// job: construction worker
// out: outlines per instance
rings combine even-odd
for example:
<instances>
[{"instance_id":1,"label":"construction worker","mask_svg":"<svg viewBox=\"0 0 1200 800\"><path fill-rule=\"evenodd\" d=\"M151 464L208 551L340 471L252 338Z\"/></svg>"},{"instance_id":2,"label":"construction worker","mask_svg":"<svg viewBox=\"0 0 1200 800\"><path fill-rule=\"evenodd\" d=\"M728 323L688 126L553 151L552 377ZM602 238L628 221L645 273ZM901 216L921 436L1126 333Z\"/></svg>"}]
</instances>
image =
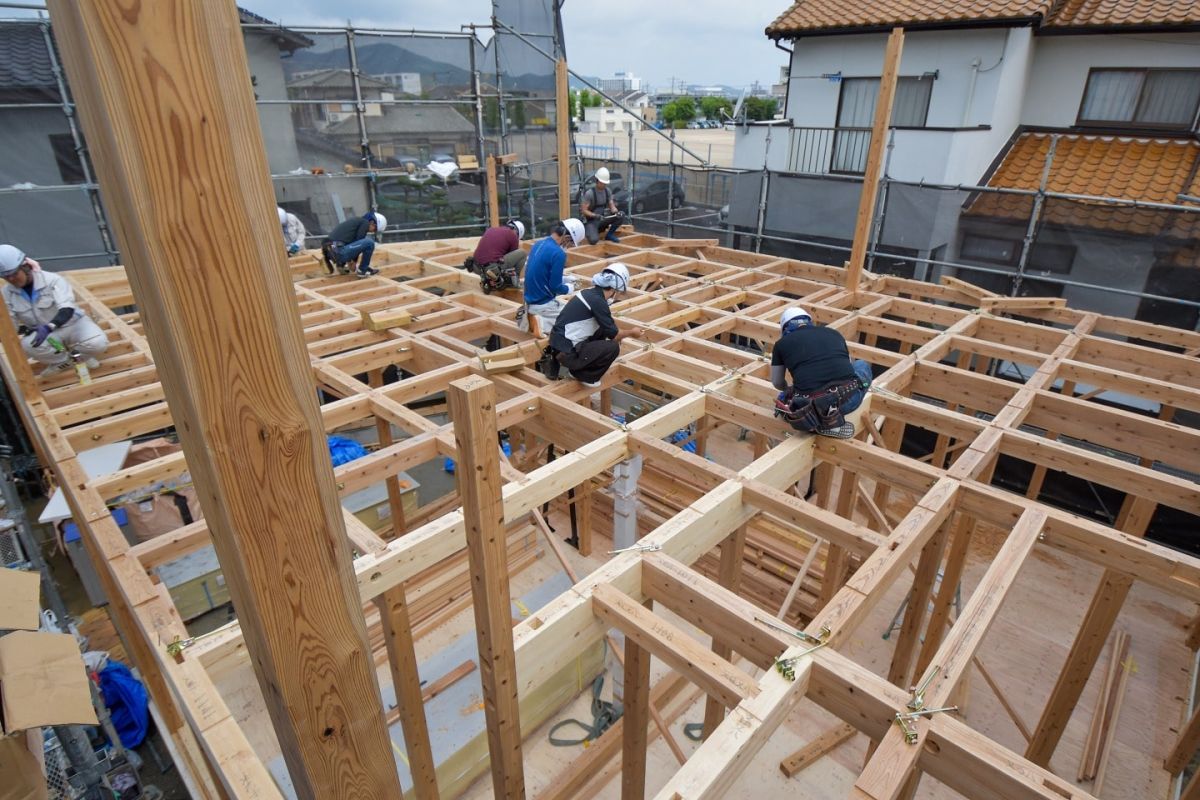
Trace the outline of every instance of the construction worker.
<instances>
[{"instance_id":1,"label":"construction worker","mask_svg":"<svg viewBox=\"0 0 1200 800\"><path fill-rule=\"evenodd\" d=\"M89 370L100 366L96 358L106 350L108 343L107 336L76 304L73 290L66 278L42 270L18 248L4 243L0 248L0 276L6 281L2 288L5 304L17 328L25 354L46 365L43 375L71 366L74 358L82 359Z\"/></svg>"},{"instance_id":2,"label":"construction worker","mask_svg":"<svg viewBox=\"0 0 1200 800\"><path fill-rule=\"evenodd\" d=\"M520 277L528 255L519 245L525 230L523 223L518 220L512 220L504 225L488 228L481 237L473 254L473 271L480 275L481 287L486 294L510 286L514 288L520 286Z\"/></svg>"},{"instance_id":3,"label":"construction worker","mask_svg":"<svg viewBox=\"0 0 1200 800\"><path fill-rule=\"evenodd\" d=\"M368 236L373 233L378 239L386 228L387 222L385 216L377 212L368 212L360 218L346 220L336 226L333 230L322 242L322 254L328 271L333 274L335 270L343 274L350 274L349 266L357 260L358 264L355 273L357 277L367 277L378 274L379 270L369 267L376 242Z\"/></svg>"},{"instance_id":4,"label":"construction worker","mask_svg":"<svg viewBox=\"0 0 1200 800\"><path fill-rule=\"evenodd\" d=\"M535 242L528 255L523 286L524 307L517 312L517 323L521 330L532 330L530 318L536 318L538 325L537 332L543 336L548 335L562 306L557 296L572 292L576 280L574 276L564 276L567 248L579 245L585 238L584 224L580 220L572 218L555 223L548 237Z\"/></svg>"},{"instance_id":5,"label":"construction worker","mask_svg":"<svg viewBox=\"0 0 1200 800\"><path fill-rule=\"evenodd\" d=\"M621 262L612 262L593 278L592 287L579 292L568 302L559 314L550 335L550 347L557 363L569 369L572 378L589 387L600 387L602 378L620 353L620 341L628 337L642 336L643 329L635 326L622 331L618 328L609 308L616 296L627 291L630 278L628 267Z\"/></svg>"},{"instance_id":6,"label":"construction worker","mask_svg":"<svg viewBox=\"0 0 1200 800\"><path fill-rule=\"evenodd\" d=\"M307 233L303 224L297 216L280 207L276 207L286 250L289 256L295 255L304 249Z\"/></svg>"},{"instance_id":7,"label":"construction worker","mask_svg":"<svg viewBox=\"0 0 1200 800\"><path fill-rule=\"evenodd\" d=\"M596 244L600 239L601 235L606 233L605 237L608 241L619 242L616 232L622 221L622 217L615 203L613 193L609 190L610 176L608 169L602 166L594 173L595 185L584 193L580 203L580 211L586 226L588 244Z\"/></svg>"},{"instance_id":8,"label":"construction worker","mask_svg":"<svg viewBox=\"0 0 1200 800\"><path fill-rule=\"evenodd\" d=\"M860 406L872 379L871 365L861 360L851 361L846 341L840 333L833 329L814 325L811 317L803 308L790 307L781 314L781 338L772 353L771 382L781 392L776 401L776 415L785 418L794 428L836 438L851 438L854 434L854 426L843 417Z\"/></svg>"}]
</instances>

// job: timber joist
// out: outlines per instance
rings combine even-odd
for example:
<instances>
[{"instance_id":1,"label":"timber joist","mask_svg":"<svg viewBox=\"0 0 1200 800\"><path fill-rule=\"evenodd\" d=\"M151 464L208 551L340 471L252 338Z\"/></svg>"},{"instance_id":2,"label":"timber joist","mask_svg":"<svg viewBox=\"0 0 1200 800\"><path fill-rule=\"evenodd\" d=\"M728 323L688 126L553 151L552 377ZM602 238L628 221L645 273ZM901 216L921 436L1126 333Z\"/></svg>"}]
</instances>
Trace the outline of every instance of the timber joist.
<instances>
[{"instance_id":1,"label":"timber joist","mask_svg":"<svg viewBox=\"0 0 1200 800\"><path fill-rule=\"evenodd\" d=\"M495 427L526 448L498 470L503 484L491 500L512 537L527 529L532 511L577 489L602 536L616 514L610 477L633 458L643 461L641 550L619 553L512 629L511 658L518 704L614 628L626 635L626 676L643 675L651 655L664 660L717 703L724 720L656 795L662 798L718 797L727 792L792 710L807 699L826 709L878 743L854 788L858 798L898 798L924 772L971 798L1083 798L1082 790L950 716L914 717L911 737L892 719L910 701L909 682L928 677L927 707L946 704L1002 610L1014 581L1041 547L1200 603L1200 561L1144 539L1145 529L1074 515L995 477L998 458L1073 476L1132 497L1146 518L1159 505L1200 515L1200 433L1172 411L1200 412L1200 366L1177 351L1200 348L1200 335L1090 314L1024 297L1018 305L965 285L934 286L888 277L865 277L857 291L845 291L839 268L731 250L711 240L673 240L637 234L568 252L568 270L586 280L614 258L629 265L632 289L612 308L618 323L643 326L645 336L627 341L599 391L599 409L626 408L631 396L651 409L625 424L593 408L593 396L573 381L550 382L530 367L539 345L512 322L520 299L507 292L484 296L460 264L475 246L470 239L383 245L376 252L380 275L364 280L326 275L315 257L293 257L289 266L312 389L321 391L320 423L326 431L376 426L389 432L367 456L332 470L340 499L444 456L461 460L446 402L449 384L487 376L493 386ZM173 738L203 755L188 764L213 797L279 797L278 791L206 671L248 644L236 623L177 662L166 656L164 636L185 635L167 596L153 585L149 570L211 542L204 519L130 548L109 522L105 505L121 495L190 473L182 453L95 477L84 475L76 456L100 444L172 430L175 424L147 341L123 269L66 273L114 344L90 387L38 377L19 400L25 423L63 488L101 571L142 673L153 676L156 703L175 707ZM403 530L374 532L348 514L343 516L359 607L380 658L405 659L399 629L429 620L453 576L466 575L469 514L451 497L429 504ZM859 434L852 440L818 439L793 431L773 416L769 361L781 311L794 303L845 334L853 354L875 365L877 389L853 416ZM904 643L900 685L890 683L841 653L911 565L928 577L944 554L946 575L960 575L965 538L979 522L1007 532L1000 550L951 625ZM635 772L651 708L636 692L627 706L625 768ZM755 439L755 459L734 461L713 438L720 431ZM486 354L512 346L526 367L488 376ZM8 335L4 376L12 387L31 383ZM1070 716L1075 701L1056 691L1047 706L1047 731ZM792 490L816 469L818 494L805 501ZM943 592L928 591L935 619L947 619ZM686 452L668 439L682 429L699 452ZM906 620L900 639L920 634L919 619ZM440 779L432 769L420 770L427 791Z\"/></svg>"}]
</instances>

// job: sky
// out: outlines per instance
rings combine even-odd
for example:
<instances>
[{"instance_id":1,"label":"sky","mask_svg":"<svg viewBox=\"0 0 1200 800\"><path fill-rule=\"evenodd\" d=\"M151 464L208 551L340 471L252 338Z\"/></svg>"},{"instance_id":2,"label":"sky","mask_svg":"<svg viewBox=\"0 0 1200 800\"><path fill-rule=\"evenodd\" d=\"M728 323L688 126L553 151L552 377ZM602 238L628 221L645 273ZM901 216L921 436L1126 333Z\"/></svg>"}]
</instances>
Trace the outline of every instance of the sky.
<instances>
[{"instance_id":1,"label":"sky","mask_svg":"<svg viewBox=\"0 0 1200 800\"><path fill-rule=\"evenodd\" d=\"M670 88L672 79L693 84L725 84L741 88L757 80L767 86L778 81L779 67L787 63L787 55L774 47L762 30L791 4L787 0L566 0L562 10L569 67L581 75L607 77L618 71L631 71L658 89ZM345 25L348 19L357 27L412 28L427 30L457 30L462 23L488 24L491 14L490 0L426 0L422 2L384 0L238 0L245 9L286 25ZM540 0L532 0L533 6L542 7Z\"/></svg>"}]
</instances>

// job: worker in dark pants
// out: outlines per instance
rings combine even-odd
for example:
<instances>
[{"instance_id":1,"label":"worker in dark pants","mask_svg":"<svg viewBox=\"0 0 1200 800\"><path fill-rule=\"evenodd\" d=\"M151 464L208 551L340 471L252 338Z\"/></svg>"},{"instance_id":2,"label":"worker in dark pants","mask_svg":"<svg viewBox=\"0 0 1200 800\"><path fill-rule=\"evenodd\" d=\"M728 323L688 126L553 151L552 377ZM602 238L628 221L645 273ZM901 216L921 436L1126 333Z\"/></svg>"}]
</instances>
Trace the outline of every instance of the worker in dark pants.
<instances>
[{"instance_id":1,"label":"worker in dark pants","mask_svg":"<svg viewBox=\"0 0 1200 800\"><path fill-rule=\"evenodd\" d=\"M641 336L644 330L636 326L624 331L619 330L609 308L616 296L627 292L630 276L626 265L614 261L592 279L593 286L579 292L569 301L558 315L550 335L550 346L555 352L556 362L569 370L572 378L589 387L599 387L603 376L620 354L620 341L625 338Z\"/></svg>"},{"instance_id":2,"label":"worker in dark pants","mask_svg":"<svg viewBox=\"0 0 1200 800\"><path fill-rule=\"evenodd\" d=\"M528 255L521 247L520 242L524 235L524 224L518 220L513 220L503 225L488 228L480 238L472 257L472 270L480 276L482 290L486 294L508 287L516 288L520 286L521 275Z\"/></svg>"},{"instance_id":3,"label":"worker in dark pants","mask_svg":"<svg viewBox=\"0 0 1200 800\"><path fill-rule=\"evenodd\" d=\"M781 392L776 401L776 415L785 418L793 428L835 438L851 438L854 434L854 425L844 419L844 415L856 410L861 404L872 379L871 365L861 360L851 361L845 338L834 329L814 325L808 313L802 308L792 307L785 310L781 317L781 338L772 352L771 383Z\"/></svg>"},{"instance_id":4,"label":"worker in dark pants","mask_svg":"<svg viewBox=\"0 0 1200 800\"><path fill-rule=\"evenodd\" d=\"M587 241L591 244L599 243L602 234L607 241L619 242L616 232L623 219L615 203L614 196L609 188L610 174L607 168L601 167L595 173L595 185L584 193L580 205L580 210L586 229Z\"/></svg>"},{"instance_id":5,"label":"worker in dark pants","mask_svg":"<svg viewBox=\"0 0 1200 800\"><path fill-rule=\"evenodd\" d=\"M349 266L357 261L356 276L361 278L378 274L379 270L371 268L370 264L376 243L369 235L381 236L387 224L386 218L378 212L368 212L360 218L346 220L335 227L322 243L322 254L327 270L331 273L350 274Z\"/></svg>"}]
</instances>

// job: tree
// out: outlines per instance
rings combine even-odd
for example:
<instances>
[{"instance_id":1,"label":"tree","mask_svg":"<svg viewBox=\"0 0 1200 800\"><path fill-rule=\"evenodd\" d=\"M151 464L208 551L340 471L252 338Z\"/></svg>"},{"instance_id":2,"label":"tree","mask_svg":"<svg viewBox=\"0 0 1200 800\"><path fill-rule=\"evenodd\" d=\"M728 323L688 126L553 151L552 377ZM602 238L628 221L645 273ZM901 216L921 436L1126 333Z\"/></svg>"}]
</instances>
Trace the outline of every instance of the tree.
<instances>
[{"instance_id":1,"label":"tree","mask_svg":"<svg viewBox=\"0 0 1200 800\"><path fill-rule=\"evenodd\" d=\"M696 108L695 101L690 97L680 97L664 106L662 110L662 117L666 122L674 127L682 127L696 117Z\"/></svg>"},{"instance_id":2,"label":"tree","mask_svg":"<svg viewBox=\"0 0 1200 800\"><path fill-rule=\"evenodd\" d=\"M746 99L744 108L745 108L746 119L756 121L765 121L773 119L777 110L777 100L773 98L752 97Z\"/></svg>"},{"instance_id":3,"label":"tree","mask_svg":"<svg viewBox=\"0 0 1200 800\"><path fill-rule=\"evenodd\" d=\"M578 97L579 93L576 91L568 92L568 117L569 121L573 121L579 118L578 107Z\"/></svg>"},{"instance_id":4,"label":"tree","mask_svg":"<svg viewBox=\"0 0 1200 800\"><path fill-rule=\"evenodd\" d=\"M703 97L700 102L700 110L704 117L708 119L718 120L722 119L721 111L725 111L731 114L733 108L730 99L723 97L710 97Z\"/></svg>"},{"instance_id":5,"label":"tree","mask_svg":"<svg viewBox=\"0 0 1200 800\"><path fill-rule=\"evenodd\" d=\"M517 129L523 129L526 127L525 106L524 101L516 101L509 104L509 120L512 126Z\"/></svg>"},{"instance_id":6,"label":"tree","mask_svg":"<svg viewBox=\"0 0 1200 800\"><path fill-rule=\"evenodd\" d=\"M499 101L493 97L484 98L484 103L483 112L485 127L491 130L495 130L499 128L500 122Z\"/></svg>"}]
</instances>

